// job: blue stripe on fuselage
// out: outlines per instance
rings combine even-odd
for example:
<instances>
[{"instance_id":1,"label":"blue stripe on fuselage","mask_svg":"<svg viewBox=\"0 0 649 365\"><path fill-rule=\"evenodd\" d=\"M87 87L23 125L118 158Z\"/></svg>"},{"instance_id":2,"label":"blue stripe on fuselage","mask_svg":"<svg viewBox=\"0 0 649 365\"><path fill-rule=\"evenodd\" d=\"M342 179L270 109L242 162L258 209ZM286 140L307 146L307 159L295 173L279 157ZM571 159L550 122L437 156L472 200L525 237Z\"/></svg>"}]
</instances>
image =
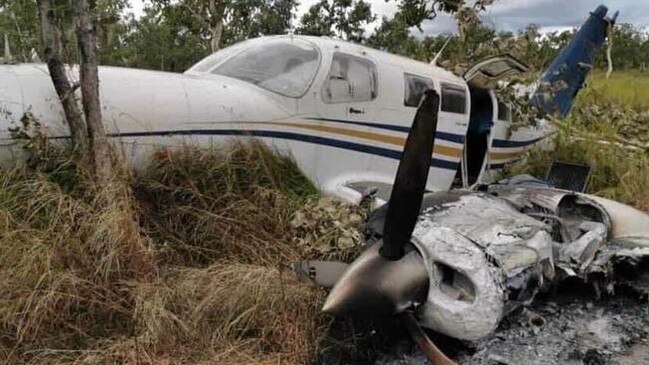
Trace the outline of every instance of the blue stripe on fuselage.
<instances>
[{"instance_id":1,"label":"blue stripe on fuselage","mask_svg":"<svg viewBox=\"0 0 649 365\"><path fill-rule=\"evenodd\" d=\"M329 122L364 126L387 130L396 131L406 133L410 132L410 127L383 123L363 122L345 120L324 118L305 118L310 120L323 121ZM509 148L522 147L530 145L540 141L543 137L524 141L518 141L498 139L494 139L492 146L500 148ZM465 140L465 136L441 131L436 131L436 138L442 140L463 144Z\"/></svg>"},{"instance_id":2,"label":"blue stripe on fuselage","mask_svg":"<svg viewBox=\"0 0 649 365\"><path fill-rule=\"evenodd\" d=\"M405 133L409 133L410 127L387 124L381 123L361 122L344 120L323 118L306 118L310 120L324 121L336 123L365 126L381 129L388 130L396 131ZM464 136L456 134L438 131L436 133L436 138L452 142L463 144L464 142Z\"/></svg>"},{"instance_id":3,"label":"blue stripe on fuselage","mask_svg":"<svg viewBox=\"0 0 649 365\"><path fill-rule=\"evenodd\" d=\"M157 136L164 137L178 135L215 135L238 136L246 136L274 138L293 140L309 143L323 145L343 149L356 151L389 158L397 160L401 160L402 152L395 150L329 138L317 136L296 133L266 130L213 129L196 129L194 130L154 131L148 132L130 132L109 134L110 137L150 137ZM432 165L434 167L453 170L457 170L459 163L433 158Z\"/></svg>"}]
</instances>

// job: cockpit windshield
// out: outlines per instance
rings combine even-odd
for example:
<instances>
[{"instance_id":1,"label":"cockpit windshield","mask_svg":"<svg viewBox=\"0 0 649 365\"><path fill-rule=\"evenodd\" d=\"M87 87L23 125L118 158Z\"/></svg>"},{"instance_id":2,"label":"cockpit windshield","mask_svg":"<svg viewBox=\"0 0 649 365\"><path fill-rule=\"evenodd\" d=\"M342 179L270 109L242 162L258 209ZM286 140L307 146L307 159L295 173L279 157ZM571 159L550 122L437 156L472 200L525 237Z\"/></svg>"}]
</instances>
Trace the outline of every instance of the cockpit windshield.
<instances>
[{"instance_id":1,"label":"cockpit windshield","mask_svg":"<svg viewBox=\"0 0 649 365\"><path fill-rule=\"evenodd\" d=\"M203 73L208 72L223 61L228 58L239 52L249 46L250 42L241 42L222 49L205 58L190 68L187 72Z\"/></svg>"},{"instance_id":2,"label":"cockpit windshield","mask_svg":"<svg viewBox=\"0 0 649 365\"><path fill-rule=\"evenodd\" d=\"M318 70L320 62L320 55L318 49L309 42L297 39L282 38L270 40L253 44L241 52L228 52L227 56L233 55L213 69L212 73L226 76L245 81L279 94L295 98L300 97L306 93ZM203 65L198 64L193 70L206 72L205 67L197 68ZM217 52L213 57L220 62L223 58ZM215 62L208 62L212 65L218 64Z\"/></svg>"}]
</instances>

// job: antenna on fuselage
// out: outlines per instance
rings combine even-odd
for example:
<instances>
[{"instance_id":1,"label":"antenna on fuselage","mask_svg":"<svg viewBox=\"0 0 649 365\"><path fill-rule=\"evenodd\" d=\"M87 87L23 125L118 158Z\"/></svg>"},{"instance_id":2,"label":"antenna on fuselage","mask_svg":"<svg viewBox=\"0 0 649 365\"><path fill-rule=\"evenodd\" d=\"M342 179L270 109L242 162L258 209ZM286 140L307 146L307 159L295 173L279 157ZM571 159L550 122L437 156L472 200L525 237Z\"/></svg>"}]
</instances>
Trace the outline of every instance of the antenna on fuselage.
<instances>
[{"instance_id":1,"label":"antenna on fuselage","mask_svg":"<svg viewBox=\"0 0 649 365\"><path fill-rule=\"evenodd\" d=\"M445 43L444 44L438 52L430 63L430 65L436 66L438 60L450 41L451 37L452 36L448 36Z\"/></svg>"}]
</instances>

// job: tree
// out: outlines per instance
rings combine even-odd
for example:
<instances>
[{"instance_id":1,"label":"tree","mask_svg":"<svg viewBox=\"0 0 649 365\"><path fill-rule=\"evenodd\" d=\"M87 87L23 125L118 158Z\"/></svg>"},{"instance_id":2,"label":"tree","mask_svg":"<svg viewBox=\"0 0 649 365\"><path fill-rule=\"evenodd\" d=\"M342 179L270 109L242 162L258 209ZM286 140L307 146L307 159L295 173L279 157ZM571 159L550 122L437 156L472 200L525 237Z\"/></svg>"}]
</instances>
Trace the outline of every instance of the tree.
<instances>
[{"instance_id":1,"label":"tree","mask_svg":"<svg viewBox=\"0 0 649 365\"><path fill-rule=\"evenodd\" d=\"M373 22L377 18L372 13L370 4L362 0L320 0L319 2L310 7L308 11L301 19L301 24L298 29L298 33L307 35L324 36L336 36L349 41L361 42L365 39L364 34L364 30L365 26Z\"/></svg>"},{"instance_id":2,"label":"tree","mask_svg":"<svg viewBox=\"0 0 649 365\"><path fill-rule=\"evenodd\" d=\"M63 58L63 46L62 15L53 6L51 0L38 0L38 12L40 15L44 59L48 67L49 73L58 96L62 104L65 116L70 129L72 140L73 150L77 152L86 150L88 145L87 130L81 112L74 95L75 89L68 78L66 73L65 64Z\"/></svg>"},{"instance_id":3,"label":"tree","mask_svg":"<svg viewBox=\"0 0 649 365\"><path fill-rule=\"evenodd\" d=\"M32 50L40 50L40 33L38 13L35 0L0 0L0 34L6 35L11 45L14 56L20 60L31 60Z\"/></svg>"},{"instance_id":4,"label":"tree","mask_svg":"<svg viewBox=\"0 0 649 365\"><path fill-rule=\"evenodd\" d=\"M285 33L289 28L292 17L298 4L297 0L183 0L179 1L165 0L152 0L154 11L170 21L171 17L189 27L189 23L193 23L198 26L200 36L208 39L209 49L212 53L218 51L223 44L265 34Z\"/></svg>"},{"instance_id":5,"label":"tree","mask_svg":"<svg viewBox=\"0 0 649 365\"><path fill-rule=\"evenodd\" d=\"M104 184L110 182L114 173L114 159L112 147L109 143L103 123L102 118L99 91L98 62L97 55L97 26L91 17L91 10L87 0L76 0L75 10L76 36L81 59L80 66L80 76L82 101L89 142L89 150L92 161L90 166L94 171L95 179L99 182Z\"/></svg>"},{"instance_id":6,"label":"tree","mask_svg":"<svg viewBox=\"0 0 649 365\"><path fill-rule=\"evenodd\" d=\"M398 11L391 20L383 16L381 24L367 40L367 44L372 47L392 53L414 58L419 58L421 51L421 42L410 33L409 27L402 14Z\"/></svg>"},{"instance_id":7,"label":"tree","mask_svg":"<svg viewBox=\"0 0 649 365\"><path fill-rule=\"evenodd\" d=\"M292 28L292 21L298 5L298 0L240 0L231 10L228 15L224 35L226 44L230 44L262 35L285 34Z\"/></svg>"},{"instance_id":8,"label":"tree","mask_svg":"<svg viewBox=\"0 0 649 365\"><path fill-rule=\"evenodd\" d=\"M126 45L123 56L125 65L132 67L167 71L182 72L210 53L209 46L204 26L194 20L192 15L182 8L177 6L162 9L155 7L148 7L144 9L144 14L139 20L131 19L129 25L132 30L127 34L125 41Z\"/></svg>"},{"instance_id":9,"label":"tree","mask_svg":"<svg viewBox=\"0 0 649 365\"><path fill-rule=\"evenodd\" d=\"M91 8L87 0L78 0L71 6L63 0L38 0L38 7L41 19L44 53L52 81L63 107L71 132L74 154L77 158L78 166L91 174L100 186L107 186L115 176L114 155L102 122L99 88L97 57L97 40L96 7ZM83 111L82 117L75 95L75 88L68 78L61 54L64 42L62 27L65 22L65 17L71 15L74 24L77 46L80 53L80 83Z\"/></svg>"},{"instance_id":10,"label":"tree","mask_svg":"<svg viewBox=\"0 0 649 365\"><path fill-rule=\"evenodd\" d=\"M445 12L453 15L458 23L458 28L461 40L464 40L471 26L480 23L478 14L494 3L496 0L474 0L470 6L466 0L397 0L400 11L408 25L420 27L425 20L431 20L435 18L438 12Z\"/></svg>"},{"instance_id":11,"label":"tree","mask_svg":"<svg viewBox=\"0 0 649 365\"><path fill-rule=\"evenodd\" d=\"M646 68L649 57L649 34L638 27L631 24L619 24L614 27L610 33L609 41L612 45L611 53L613 65L615 69L627 70L632 69L641 69ZM596 61L596 65L602 68L607 68L607 60L605 54L600 54Z\"/></svg>"}]
</instances>

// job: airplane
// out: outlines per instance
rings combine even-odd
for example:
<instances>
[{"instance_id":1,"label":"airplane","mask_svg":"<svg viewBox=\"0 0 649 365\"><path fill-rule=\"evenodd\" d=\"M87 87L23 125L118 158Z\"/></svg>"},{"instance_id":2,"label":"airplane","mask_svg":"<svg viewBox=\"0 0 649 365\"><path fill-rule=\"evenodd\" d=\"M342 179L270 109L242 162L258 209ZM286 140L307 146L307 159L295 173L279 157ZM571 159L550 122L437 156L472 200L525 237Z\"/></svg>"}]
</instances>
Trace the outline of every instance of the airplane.
<instances>
[{"instance_id":1,"label":"airplane","mask_svg":"<svg viewBox=\"0 0 649 365\"><path fill-rule=\"evenodd\" d=\"M357 204L369 187L377 188L385 202L400 158L406 135L420 99L426 89L435 89L441 96L439 129L435 146L427 189L431 191L447 190L455 186L468 187L487 180L492 173L521 158L523 153L552 132L543 122L512 130L510 107L495 94L499 79L527 71L526 65L507 55L494 57L477 64L460 77L435 65L413 60L333 38L289 35L256 38L236 44L207 57L182 74L113 67L99 67L101 105L107 133L135 168L144 166L155 149L188 145L210 146L224 144L233 138L258 138L279 152L293 157L299 167L323 192ZM12 161L21 156L21 147L10 131L18 126L26 113L39 122L44 133L52 139L64 139L70 136L63 112L45 65L15 63L0 66L0 161ZM570 44L547 70L541 84L564 81L568 86L549 95L540 89L531 101L547 112L568 111L589 70L596 48L604 42L609 23L613 23L616 16L609 18L605 6L596 9ZM73 81L78 73L73 67L69 73Z\"/></svg>"},{"instance_id":2,"label":"airplane","mask_svg":"<svg viewBox=\"0 0 649 365\"><path fill-rule=\"evenodd\" d=\"M231 138L259 139L278 152L292 156L301 170L324 192L357 204L372 190L378 190L376 209L368 221L367 249L352 265L339 265L329 280L333 287L323 309L341 315L358 311L394 314L415 309L416 324L461 339L476 339L491 333L503 317L513 309L532 299L541 286L559 276L584 276L608 264L602 254L607 248L624 247L609 254L608 258L646 254L649 243L649 216L630 207L602 198L554 188L536 180L515 177L503 184L485 185L490 174L521 158L526 150L543 140L551 132L543 120L513 131L510 107L497 97L496 84L505 77L527 71L527 66L507 54L480 62L459 77L442 68L337 39L291 35L255 38L226 48L202 60L182 74L113 67L99 68L101 101L106 131L135 169L144 166L155 150L193 145L202 146L225 145ZM63 111L44 64L19 64L0 65L0 158L7 163L22 158L21 142L13 138L11 131L27 113L40 123L46 136L55 140L70 138ZM618 14L609 17L607 7L599 6L544 73L530 102L547 115L567 115L590 70L596 49L602 45ZM326 265L310 262L297 264L314 281L328 274Z\"/></svg>"},{"instance_id":3,"label":"airplane","mask_svg":"<svg viewBox=\"0 0 649 365\"><path fill-rule=\"evenodd\" d=\"M337 316L402 316L408 330L426 356L435 364L456 364L436 347L421 328L427 328L453 338L469 341L479 340L493 333L508 314L533 301L537 293L549 290L566 279L577 278L610 295L618 282L625 286L637 279L639 288L647 286L642 278L649 258L649 215L636 209L608 199L553 187L529 176L520 176L476 189L454 189L429 193L426 188L440 115L440 96L435 90L427 90L414 118L394 181L389 201L370 214L365 231L365 248L358 258L349 265L340 262L310 261L294 263L293 269L300 279L331 288L321 310Z\"/></svg>"}]
</instances>

